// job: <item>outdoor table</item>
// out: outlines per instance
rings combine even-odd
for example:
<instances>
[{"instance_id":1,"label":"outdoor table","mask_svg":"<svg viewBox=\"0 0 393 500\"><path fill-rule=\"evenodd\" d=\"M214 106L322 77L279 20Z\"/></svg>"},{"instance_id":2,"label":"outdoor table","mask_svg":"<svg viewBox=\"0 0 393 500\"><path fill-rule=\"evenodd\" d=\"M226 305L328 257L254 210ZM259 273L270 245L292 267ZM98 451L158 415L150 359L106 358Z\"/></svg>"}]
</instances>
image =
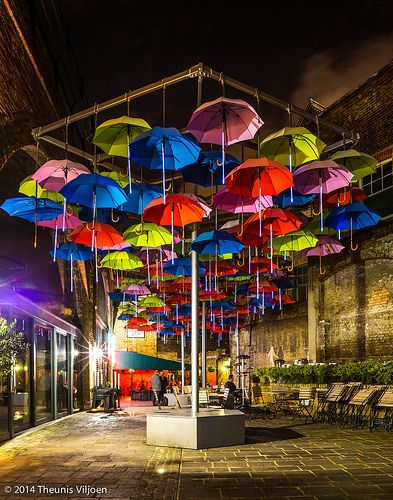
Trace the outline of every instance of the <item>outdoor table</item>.
<instances>
[{"instance_id":1,"label":"outdoor table","mask_svg":"<svg viewBox=\"0 0 393 500\"><path fill-rule=\"evenodd\" d=\"M275 389L277 390L268 391L264 391L263 390L262 395L266 394L274 396L275 405L276 411L280 411L282 408L282 406L285 401L297 399L298 393L299 393L299 389ZM285 396L289 396L290 397L285 397Z\"/></svg>"}]
</instances>

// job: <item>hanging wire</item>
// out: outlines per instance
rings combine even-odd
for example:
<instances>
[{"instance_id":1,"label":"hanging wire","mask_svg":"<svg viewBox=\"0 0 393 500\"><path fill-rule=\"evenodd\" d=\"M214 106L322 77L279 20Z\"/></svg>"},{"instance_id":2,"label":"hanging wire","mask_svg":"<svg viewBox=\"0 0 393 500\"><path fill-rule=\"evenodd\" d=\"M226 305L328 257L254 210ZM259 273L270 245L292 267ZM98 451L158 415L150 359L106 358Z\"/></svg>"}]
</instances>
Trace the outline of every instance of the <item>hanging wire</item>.
<instances>
[{"instance_id":1,"label":"hanging wire","mask_svg":"<svg viewBox=\"0 0 393 500\"><path fill-rule=\"evenodd\" d=\"M166 87L164 83L162 83L162 122L164 129L166 126Z\"/></svg>"}]
</instances>

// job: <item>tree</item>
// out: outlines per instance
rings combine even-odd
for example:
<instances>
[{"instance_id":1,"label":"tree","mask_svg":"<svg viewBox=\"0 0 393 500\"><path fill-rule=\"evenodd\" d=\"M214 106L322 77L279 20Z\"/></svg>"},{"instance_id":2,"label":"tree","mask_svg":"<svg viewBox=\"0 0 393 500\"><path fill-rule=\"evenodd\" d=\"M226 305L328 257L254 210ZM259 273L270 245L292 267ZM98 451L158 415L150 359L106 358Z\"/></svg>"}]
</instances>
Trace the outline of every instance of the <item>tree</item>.
<instances>
[{"instance_id":1,"label":"tree","mask_svg":"<svg viewBox=\"0 0 393 500\"><path fill-rule=\"evenodd\" d=\"M0 316L0 376L7 376L11 374L17 356L25 347L24 337L23 333L16 332L15 326L15 322L8 323L6 319Z\"/></svg>"}]
</instances>

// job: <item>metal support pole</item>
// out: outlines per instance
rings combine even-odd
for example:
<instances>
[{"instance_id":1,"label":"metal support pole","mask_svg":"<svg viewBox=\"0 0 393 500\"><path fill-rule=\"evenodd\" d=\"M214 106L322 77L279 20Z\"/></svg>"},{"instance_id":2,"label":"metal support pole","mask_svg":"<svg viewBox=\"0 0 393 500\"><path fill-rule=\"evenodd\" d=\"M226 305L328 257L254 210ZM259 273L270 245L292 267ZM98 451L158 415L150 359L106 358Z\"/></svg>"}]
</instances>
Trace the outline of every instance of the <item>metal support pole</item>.
<instances>
[{"instance_id":1,"label":"metal support pole","mask_svg":"<svg viewBox=\"0 0 393 500\"><path fill-rule=\"evenodd\" d=\"M184 347L185 333L184 328L182 328L181 333L181 393L184 394L185 376L185 345Z\"/></svg>"},{"instance_id":2,"label":"metal support pole","mask_svg":"<svg viewBox=\"0 0 393 500\"><path fill-rule=\"evenodd\" d=\"M199 412L199 385L198 381L199 377L199 351L198 353L199 319L198 272L198 254L194 251L191 252L192 266L191 302L192 319L191 324L191 375L192 397L192 414ZM192 241L196 239L197 235L197 228L195 223L192 233Z\"/></svg>"},{"instance_id":3,"label":"metal support pole","mask_svg":"<svg viewBox=\"0 0 393 500\"><path fill-rule=\"evenodd\" d=\"M206 303L204 300L202 303L202 338L201 347L202 355L201 359L202 379L202 387L206 387Z\"/></svg>"}]
</instances>

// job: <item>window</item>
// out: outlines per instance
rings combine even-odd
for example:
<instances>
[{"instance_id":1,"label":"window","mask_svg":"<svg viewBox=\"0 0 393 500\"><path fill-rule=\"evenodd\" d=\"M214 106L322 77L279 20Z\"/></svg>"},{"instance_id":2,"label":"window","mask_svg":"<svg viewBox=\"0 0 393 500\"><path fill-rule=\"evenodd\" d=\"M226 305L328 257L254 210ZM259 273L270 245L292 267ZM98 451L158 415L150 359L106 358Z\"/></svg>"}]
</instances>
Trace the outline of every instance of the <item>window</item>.
<instances>
[{"instance_id":1,"label":"window","mask_svg":"<svg viewBox=\"0 0 393 500\"><path fill-rule=\"evenodd\" d=\"M294 298L299 302L303 302L307 300L307 296L308 274L308 270L307 265L303 265L295 268L295 281Z\"/></svg>"},{"instance_id":2,"label":"window","mask_svg":"<svg viewBox=\"0 0 393 500\"><path fill-rule=\"evenodd\" d=\"M362 179L361 187L368 196L372 196L380 192L392 187L392 160L388 160L378 165L376 173L367 176Z\"/></svg>"}]
</instances>

